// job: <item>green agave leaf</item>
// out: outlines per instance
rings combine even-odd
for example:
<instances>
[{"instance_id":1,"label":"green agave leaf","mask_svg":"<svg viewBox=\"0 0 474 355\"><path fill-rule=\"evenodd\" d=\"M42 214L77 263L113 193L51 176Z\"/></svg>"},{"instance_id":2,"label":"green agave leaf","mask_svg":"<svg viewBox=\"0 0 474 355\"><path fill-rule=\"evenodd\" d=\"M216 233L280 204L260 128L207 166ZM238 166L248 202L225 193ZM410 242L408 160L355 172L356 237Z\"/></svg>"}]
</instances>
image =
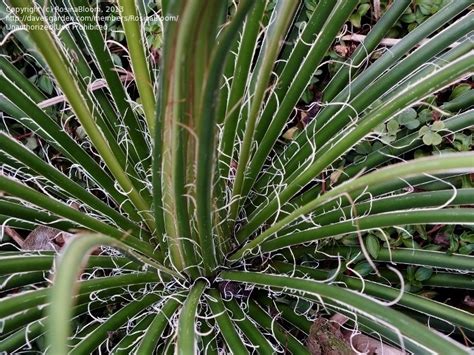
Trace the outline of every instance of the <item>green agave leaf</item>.
<instances>
[{"instance_id":1,"label":"green agave leaf","mask_svg":"<svg viewBox=\"0 0 474 355\"><path fill-rule=\"evenodd\" d=\"M3 34L0 61L0 177L0 287L0 350L9 353L36 351L54 354L109 352L116 354L275 353L309 354L314 318L347 317L346 325L401 349L417 353L465 354L469 350L454 340L471 336L474 326L467 311L437 301L452 292L473 290L472 234L474 193L471 180L474 155L469 152L474 115L468 81L474 73L471 0L421 1L398 0L382 4L380 14L368 0L240 1L200 0L93 2L85 0L3 0L0 5ZM36 226L49 226L72 234L60 251L15 250ZM360 25L366 38L356 47L350 31ZM388 47L383 40L397 32L407 34ZM335 45L347 48L347 56L334 56ZM22 22L27 28L15 30Z\"/></svg>"},{"instance_id":2,"label":"green agave leaf","mask_svg":"<svg viewBox=\"0 0 474 355\"><path fill-rule=\"evenodd\" d=\"M224 279L236 281L241 281L263 287L268 287L285 288L311 295L318 297L323 297L331 299L339 304L353 309L374 319L396 327L401 333L405 337L411 338L430 351L436 351L440 352L447 351L451 353L467 354L467 349L445 337L435 337L431 331L419 323L400 313L375 302L367 302L367 298L349 291L334 286L309 280L299 278L259 273L245 272L233 272L227 271L220 274Z\"/></svg>"},{"instance_id":3,"label":"green agave leaf","mask_svg":"<svg viewBox=\"0 0 474 355\"><path fill-rule=\"evenodd\" d=\"M381 246L380 245L379 239L375 236L371 234L369 234L366 241L367 245L366 246L368 251L372 257L377 258L378 254L379 251Z\"/></svg>"}]
</instances>

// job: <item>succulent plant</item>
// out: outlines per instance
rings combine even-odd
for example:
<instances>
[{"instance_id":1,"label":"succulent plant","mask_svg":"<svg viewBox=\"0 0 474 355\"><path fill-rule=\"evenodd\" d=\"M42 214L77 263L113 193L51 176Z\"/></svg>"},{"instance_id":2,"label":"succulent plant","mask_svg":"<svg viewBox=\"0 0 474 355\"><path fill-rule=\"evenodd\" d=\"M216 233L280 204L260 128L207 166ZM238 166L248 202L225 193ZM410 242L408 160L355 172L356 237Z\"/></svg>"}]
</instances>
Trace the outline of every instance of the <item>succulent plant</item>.
<instances>
[{"instance_id":1,"label":"succulent plant","mask_svg":"<svg viewBox=\"0 0 474 355\"><path fill-rule=\"evenodd\" d=\"M345 315L347 327L377 337L380 342L415 353L464 354L469 350L461 341L474 331L473 315L461 308L441 302L418 290L472 290L472 256L420 248L409 228L430 225L473 225L474 189L461 185L474 171L474 154L469 152L445 153L415 159L413 152L436 134L436 142L474 126L473 102L468 100L440 110L438 121L426 124L423 134L400 128L397 118L424 103L424 99L474 74L472 0L452 0L421 23L393 46L372 56L384 37L404 13L412 1L394 0L354 52L349 54L331 80L314 80L314 74L326 66L327 53L360 3L356 0L319 0L309 11L302 1L279 1L164 0L150 12L142 1L121 0L108 4L119 11L122 26L101 17L101 5L85 0L1 0L4 28L11 28L3 42L13 38L25 59L42 69L43 81L32 83L7 54L0 57L0 106L5 124L0 135L0 219L5 234L1 251L0 350L7 353L35 350L52 354L131 353L314 353L314 348L330 349L313 335L328 316ZM49 227L46 246L26 248L21 238L39 226ZM307 108L299 101L311 82L321 96ZM28 147L9 125L16 121L37 144ZM150 17L163 23L155 43L146 30ZM108 38L104 23L123 29L122 36ZM387 142L376 127L398 125ZM366 156L350 163L346 158L357 151ZM23 248L15 249L5 235L10 235ZM394 241L391 235L404 231L405 235ZM118 62L111 48L122 51ZM366 144L381 141L374 149ZM21 22L26 30L15 29Z\"/></svg>"}]
</instances>

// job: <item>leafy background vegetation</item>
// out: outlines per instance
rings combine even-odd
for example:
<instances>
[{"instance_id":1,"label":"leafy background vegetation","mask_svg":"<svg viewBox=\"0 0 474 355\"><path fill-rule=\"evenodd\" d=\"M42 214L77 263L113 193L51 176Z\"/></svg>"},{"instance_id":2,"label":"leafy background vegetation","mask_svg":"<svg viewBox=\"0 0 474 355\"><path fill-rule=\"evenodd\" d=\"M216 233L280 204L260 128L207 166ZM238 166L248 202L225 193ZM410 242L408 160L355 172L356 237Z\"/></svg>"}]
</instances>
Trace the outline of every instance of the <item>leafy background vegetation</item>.
<instances>
[{"instance_id":1,"label":"leafy background vegetation","mask_svg":"<svg viewBox=\"0 0 474 355\"><path fill-rule=\"evenodd\" d=\"M235 351L313 353L362 351L367 345L373 352L386 346L418 353L430 351L464 353L472 343L472 255L474 251L472 170L473 154L445 155L472 151L473 110L472 63L448 76L446 66L472 57L473 8L469 1L423 0L394 2L365 0L341 2L304 0L299 8L277 1L251 6L245 1L221 6L169 1L169 14L179 13L179 22L164 22L152 16L165 10L153 2L138 2L138 14L150 20L141 25L122 23L118 8L105 1L97 5L108 16L105 45L93 33L68 28L47 39L8 30L8 1L0 2L3 25L0 108L2 112L0 145L2 164L0 215L3 224L2 253L1 350L9 352L24 350L62 352L70 333L73 352L150 352ZM88 129L73 101L74 91L67 92L45 48L58 48L74 69L73 74L89 108L100 107ZM394 97L399 105L351 146L331 161L308 141L327 147L324 140L343 139L367 117L374 117ZM304 33L311 21L331 37L315 41L324 54L311 64L304 51L306 42L314 40L314 32ZM357 82L400 47L412 32L415 39L396 59L362 85ZM194 31L202 46L198 52L172 46ZM397 95L428 77L434 85L420 90L404 103ZM215 35L230 37L227 62L214 60L224 45L214 43ZM204 8L202 17L215 22L204 30L186 8L198 9ZM40 129L30 122L50 117L64 136L45 124ZM384 171L372 168L425 157L416 164L398 166ZM210 173L198 166L210 156L219 158ZM313 14L325 12L342 26L331 26ZM192 142L196 134L199 142L215 141L218 153ZM125 175L138 193L127 200ZM317 172L298 187L290 184L310 171ZM417 47L426 37L434 37L439 46ZM108 149L91 136L95 129L103 135ZM222 198L212 207L203 191ZM238 24L247 10L256 20ZM81 285L76 296L71 287L80 274ZM178 70L172 58L177 53L184 57ZM349 87L363 92L368 86L367 97L346 91ZM15 6L32 6L33 1L10 1ZM170 116L188 129L184 130L163 118ZM313 168L313 159L327 161L327 166ZM155 206L172 207L171 218ZM92 250L83 272L77 267ZM169 85L179 74L182 87ZM116 78L103 73L114 65ZM392 80L392 85L380 91L383 80ZM75 156L79 148L93 159ZM213 63L217 71L214 78L207 76ZM354 290L372 298L358 297L345 289ZM303 81L299 94L293 76ZM187 117L186 110L196 113L196 122ZM199 118L216 123L200 127ZM211 222L202 210L213 209ZM173 97L187 97L183 107ZM218 269L211 265L217 249ZM295 192L284 198L289 183ZM204 153L192 164L194 151ZM70 2L59 0L51 2L61 7ZM221 33L216 29L233 17ZM275 88L276 101L266 93ZM53 267L54 252L62 252ZM285 10L295 15L284 21ZM247 174L257 181L248 186ZM289 87L278 87L280 77ZM207 250L207 245L220 245L216 250ZM137 41L134 31L144 31ZM155 122L155 99L159 107ZM343 130L353 120L358 124ZM47 287L55 280L54 292ZM70 4L88 4L74 0Z\"/></svg>"}]
</instances>

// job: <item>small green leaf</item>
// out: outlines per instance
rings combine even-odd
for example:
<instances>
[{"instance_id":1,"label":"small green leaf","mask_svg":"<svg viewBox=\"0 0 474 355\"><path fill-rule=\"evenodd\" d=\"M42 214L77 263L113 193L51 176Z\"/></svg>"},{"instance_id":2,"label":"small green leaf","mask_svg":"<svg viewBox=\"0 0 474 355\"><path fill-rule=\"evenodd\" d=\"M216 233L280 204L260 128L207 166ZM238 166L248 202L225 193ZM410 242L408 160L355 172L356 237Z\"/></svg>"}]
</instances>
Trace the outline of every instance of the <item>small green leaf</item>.
<instances>
[{"instance_id":1,"label":"small green leaf","mask_svg":"<svg viewBox=\"0 0 474 355\"><path fill-rule=\"evenodd\" d=\"M427 145L432 145L433 143L433 137L434 133L430 131L429 131L424 134L422 139L424 144Z\"/></svg>"},{"instance_id":2,"label":"small green leaf","mask_svg":"<svg viewBox=\"0 0 474 355\"><path fill-rule=\"evenodd\" d=\"M452 100L461 95L465 92L470 90L471 89L471 85L467 83L463 83L463 84L458 85L453 89L451 94L449 98L449 100Z\"/></svg>"},{"instance_id":3,"label":"small green leaf","mask_svg":"<svg viewBox=\"0 0 474 355\"><path fill-rule=\"evenodd\" d=\"M474 245L474 234L466 232L465 232L460 235L460 237L461 241L469 243L473 243Z\"/></svg>"},{"instance_id":4,"label":"small green leaf","mask_svg":"<svg viewBox=\"0 0 474 355\"><path fill-rule=\"evenodd\" d=\"M372 147L369 141L363 141L355 147L356 152L359 154L363 154L364 155L368 154L372 152Z\"/></svg>"},{"instance_id":5,"label":"small green leaf","mask_svg":"<svg viewBox=\"0 0 474 355\"><path fill-rule=\"evenodd\" d=\"M460 244L456 237L455 236L450 238L450 245L448 249L448 251L452 253L457 251L459 248Z\"/></svg>"},{"instance_id":6,"label":"small green leaf","mask_svg":"<svg viewBox=\"0 0 474 355\"><path fill-rule=\"evenodd\" d=\"M317 5L317 1L313 0L305 0L304 3L304 4L306 8L307 9L312 12L313 11L314 11Z\"/></svg>"},{"instance_id":7,"label":"small green leaf","mask_svg":"<svg viewBox=\"0 0 474 355\"><path fill-rule=\"evenodd\" d=\"M420 4L419 7L421 13L426 16L431 15L432 11L432 7L431 4L427 3L429 4Z\"/></svg>"},{"instance_id":8,"label":"small green leaf","mask_svg":"<svg viewBox=\"0 0 474 355\"><path fill-rule=\"evenodd\" d=\"M419 112L418 116L418 120L422 123L424 123L428 122L432 120L432 111L428 109L423 109L423 110Z\"/></svg>"},{"instance_id":9,"label":"small green leaf","mask_svg":"<svg viewBox=\"0 0 474 355\"><path fill-rule=\"evenodd\" d=\"M38 85L40 88L42 90L49 95L52 94L54 88L51 79L46 75L40 75L38 81Z\"/></svg>"},{"instance_id":10,"label":"small green leaf","mask_svg":"<svg viewBox=\"0 0 474 355\"><path fill-rule=\"evenodd\" d=\"M407 279L410 283L414 281L415 279L415 267L411 266L408 266L407 269Z\"/></svg>"},{"instance_id":11,"label":"small green leaf","mask_svg":"<svg viewBox=\"0 0 474 355\"><path fill-rule=\"evenodd\" d=\"M472 142L472 135L467 135L460 133L456 133L453 145L458 151L469 151L471 150Z\"/></svg>"},{"instance_id":12,"label":"small green leaf","mask_svg":"<svg viewBox=\"0 0 474 355\"><path fill-rule=\"evenodd\" d=\"M358 263L354 268L354 270L360 274L361 276L365 276L369 275L372 271L372 268L368 262L360 262L362 263Z\"/></svg>"},{"instance_id":13,"label":"small green leaf","mask_svg":"<svg viewBox=\"0 0 474 355\"><path fill-rule=\"evenodd\" d=\"M413 249L421 249L419 243L412 239L402 239L402 242L405 247Z\"/></svg>"},{"instance_id":14,"label":"small green leaf","mask_svg":"<svg viewBox=\"0 0 474 355\"><path fill-rule=\"evenodd\" d=\"M404 124L405 127L411 130L418 128L420 125L420 121L419 121L415 119L416 120L409 121Z\"/></svg>"},{"instance_id":15,"label":"small green leaf","mask_svg":"<svg viewBox=\"0 0 474 355\"><path fill-rule=\"evenodd\" d=\"M399 123L395 120L390 120L387 124L387 129L390 134L396 134L400 129Z\"/></svg>"},{"instance_id":16,"label":"small green leaf","mask_svg":"<svg viewBox=\"0 0 474 355\"><path fill-rule=\"evenodd\" d=\"M382 137L382 141L387 144L395 141L397 138L395 134L388 134Z\"/></svg>"},{"instance_id":17,"label":"small green leaf","mask_svg":"<svg viewBox=\"0 0 474 355\"><path fill-rule=\"evenodd\" d=\"M409 14L407 14L402 16L401 20L402 22L410 24L415 22L416 20L416 15L413 13Z\"/></svg>"},{"instance_id":18,"label":"small green leaf","mask_svg":"<svg viewBox=\"0 0 474 355\"><path fill-rule=\"evenodd\" d=\"M355 13L351 15L349 19L351 23L354 27L359 28L361 27L361 15L359 13Z\"/></svg>"},{"instance_id":19,"label":"small green leaf","mask_svg":"<svg viewBox=\"0 0 474 355\"><path fill-rule=\"evenodd\" d=\"M459 247L458 253L466 255L472 254L470 253L474 252L474 244L468 244L464 246L463 245L460 249Z\"/></svg>"},{"instance_id":20,"label":"small green leaf","mask_svg":"<svg viewBox=\"0 0 474 355\"><path fill-rule=\"evenodd\" d=\"M417 281L413 281L413 283L411 284L406 285L406 289L405 290L406 292L415 293L419 292L422 288L422 284L421 283Z\"/></svg>"},{"instance_id":21,"label":"small green leaf","mask_svg":"<svg viewBox=\"0 0 474 355\"><path fill-rule=\"evenodd\" d=\"M400 112L396 117L397 121L401 124L406 124L404 123L409 122L415 120L417 117L417 111L412 108L408 108Z\"/></svg>"},{"instance_id":22,"label":"small green leaf","mask_svg":"<svg viewBox=\"0 0 474 355\"><path fill-rule=\"evenodd\" d=\"M114 65L121 67L122 65L122 61L120 56L114 53L111 54L114 64L116 64Z\"/></svg>"},{"instance_id":23,"label":"small green leaf","mask_svg":"<svg viewBox=\"0 0 474 355\"><path fill-rule=\"evenodd\" d=\"M293 305L294 307L295 312L299 314L304 314L310 310L312 306L312 303L304 299L298 298L296 302L297 303Z\"/></svg>"},{"instance_id":24,"label":"small green leaf","mask_svg":"<svg viewBox=\"0 0 474 355\"><path fill-rule=\"evenodd\" d=\"M380 243L379 239L375 236L371 234L369 234L366 239L366 243L367 249L369 253L372 257L376 259L378 256L380 249Z\"/></svg>"},{"instance_id":25,"label":"small green leaf","mask_svg":"<svg viewBox=\"0 0 474 355\"><path fill-rule=\"evenodd\" d=\"M422 126L424 127L421 127L418 133L418 134L420 137L430 132L430 128L426 126Z\"/></svg>"},{"instance_id":26,"label":"small green leaf","mask_svg":"<svg viewBox=\"0 0 474 355\"><path fill-rule=\"evenodd\" d=\"M370 5L368 4L362 4L358 7L357 12L360 16L364 16L370 9Z\"/></svg>"},{"instance_id":27,"label":"small green leaf","mask_svg":"<svg viewBox=\"0 0 474 355\"><path fill-rule=\"evenodd\" d=\"M161 48L162 44L162 36L160 34L156 34L158 35L155 35L151 46L152 48L157 49Z\"/></svg>"},{"instance_id":28,"label":"small green leaf","mask_svg":"<svg viewBox=\"0 0 474 355\"><path fill-rule=\"evenodd\" d=\"M373 143L372 146L372 151L375 151L380 149L383 148L384 145L379 141L377 141Z\"/></svg>"},{"instance_id":29,"label":"small green leaf","mask_svg":"<svg viewBox=\"0 0 474 355\"><path fill-rule=\"evenodd\" d=\"M429 244L425 246L424 249L425 250L440 251L442 249L440 245L433 244Z\"/></svg>"},{"instance_id":30,"label":"small green leaf","mask_svg":"<svg viewBox=\"0 0 474 355\"><path fill-rule=\"evenodd\" d=\"M435 146L436 146L442 143L442 136L437 133L434 133L433 131L432 136L432 145Z\"/></svg>"},{"instance_id":31,"label":"small green leaf","mask_svg":"<svg viewBox=\"0 0 474 355\"><path fill-rule=\"evenodd\" d=\"M420 281L420 282L428 280L432 275L433 274L433 270L430 268L421 267L417 269L414 276L415 280Z\"/></svg>"},{"instance_id":32,"label":"small green leaf","mask_svg":"<svg viewBox=\"0 0 474 355\"><path fill-rule=\"evenodd\" d=\"M403 126L407 127L409 129L415 129L419 127L420 126L420 122L417 118L417 112L413 108L409 108L405 110L404 110L399 114L398 114L396 118L398 123Z\"/></svg>"},{"instance_id":33,"label":"small green leaf","mask_svg":"<svg viewBox=\"0 0 474 355\"><path fill-rule=\"evenodd\" d=\"M427 240L428 238L428 237L425 226L423 225L415 225L414 228L418 234L418 236L424 240Z\"/></svg>"},{"instance_id":34,"label":"small green leaf","mask_svg":"<svg viewBox=\"0 0 474 355\"><path fill-rule=\"evenodd\" d=\"M386 128L385 124L382 123L382 124L377 125L374 129L375 132L381 134L387 133L386 132Z\"/></svg>"},{"instance_id":35,"label":"small green leaf","mask_svg":"<svg viewBox=\"0 0 474 355\"><path fill-rule=\"evenodd\" d=\"M444 123L441 121L436 121L432 124L431 129L431 130L437 132L444 129L445 127Z\"/></svg>"}]
</instances>

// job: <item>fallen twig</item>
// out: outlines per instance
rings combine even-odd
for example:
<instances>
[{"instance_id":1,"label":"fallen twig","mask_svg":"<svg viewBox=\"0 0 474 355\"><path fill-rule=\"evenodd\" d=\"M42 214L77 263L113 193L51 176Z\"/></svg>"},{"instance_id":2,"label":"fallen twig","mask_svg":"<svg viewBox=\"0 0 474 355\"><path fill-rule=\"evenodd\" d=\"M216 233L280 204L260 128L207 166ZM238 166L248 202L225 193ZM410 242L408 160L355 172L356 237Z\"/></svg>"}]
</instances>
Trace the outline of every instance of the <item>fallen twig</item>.
<instances>
[{"instance_id":1,"label":"fallen twig","mask_svg":"<svg viewBox=\"0 0 474 355\"><path fill-rule=\"evenodd\" d=\"M64 95L60 95L55 97L42 101L38 103L38 107L43 108L43 109L66 101L66 97ZM88 91L93 92L102 88L107 87L107 82L103 79L99 79L88 85ZM121 82L125 82L133 80L133 76L131 74L127 74L120 77Z\"/></svg>"},{"instance_id":2,"label":"fallen twig","mask_svg":"<svg viewBox=\"0 0 474 355\"><path fill-rule=\"evenodd\" d=\"M348 35L341 36L341 40L346 41L363 42L367 36L358 34L352 34ZM393 46L397 44L401 41L401 39L393 38L385 38L380 41L380 45L389 46ZM426 39L419 42L418 46L420 46L430 41L430 39ZM453 48L459 45L461 43L457 42L453 42L449 47L449 48Z\"/></svg>"}]
</instances>

